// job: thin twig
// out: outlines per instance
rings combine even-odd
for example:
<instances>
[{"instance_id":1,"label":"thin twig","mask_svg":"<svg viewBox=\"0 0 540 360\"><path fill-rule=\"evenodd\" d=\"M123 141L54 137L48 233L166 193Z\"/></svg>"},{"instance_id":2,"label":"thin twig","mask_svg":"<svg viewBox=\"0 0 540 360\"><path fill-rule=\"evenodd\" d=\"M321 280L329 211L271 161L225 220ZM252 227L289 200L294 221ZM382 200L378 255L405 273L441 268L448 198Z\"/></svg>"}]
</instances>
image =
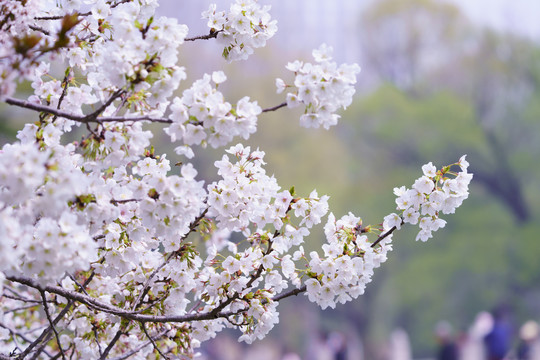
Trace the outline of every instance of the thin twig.
<instances>
[{"instance_id":1,"label":"thin twig","mask_svg":"<svg viewBox=\"0 0 540 360\"><path fill-rule=\"evenodd\" d=\"M60 20L64 18L66 16L64 15L59 15L57 16L48 16L38 17L34 17L35 20ZM112 8L114 8L123 3L126 3L131 1L133 0L122 0L109 6ZM91 14L90 10L89 12L81 13L77 14L78 16L85 17Z\"/></svg>"},{"instance_id":2,"label":"thin twig","mask_svg":"<svg viewBox=\"0 0 540 360\"><path fill-rule=\"evenodd\" d=\"M371 246L373 248L378 244L384 239L394 232L397 228L398 227L394 226L385 233L379 236L377 239ZM401 225L405 224L404 223L402 219Z\"/></svg>"},{"instance_id":3,"label":"thin twig","mask_svg":"<svg viewBox=\"0 0 540 360\"><path fill-rule=\"evenodd\" d=\"M50 36L50 32L40 27L33 25L29 25L29 28L35 31L43 33L45 35Z\"/></svg>"},{"instance_id":4,"label":"thin twig","mask_svg":"<svg viewBox=\"0 0 540 360\"><path fill-rule=\"evenodd\" d=\"M210 312L212 313L219 314L223 309L234 301L240 298L240 294L236 291L233 296L229 297L225 301L221 303L215 308ZM255 280L259 278L264 268L262 264L260 264L256 272L252 274L250 280L246 283L245 288L246 289L250 288L255 281ZM267 250L262 256L265 256L271 253L272 249L272 241L270 241ZM274 235L274 238L280 235L277 230Z\"/></svg>"},{"instance_id":5,"label":"thin twig","mask_svg":"<svg viewBox=\"0 0 540 360\"><path fill-rule=\"evenodd\" d=\"M109 353L112 349L116 343L120 338L123 332L119 330L118 330L114 337L111 341L107 347L101 355L99 359L99 360L103 360L106 359Z\"/></svg>"},{"instance_id":6,"label":"thin twig","mask_svg":"<svg viewBox=\"0 0 540 360\"><path fill-rule=\"evenodd\" d=\"M277 110L283 107L287 106L287 102L284 102L280 104L273 107L267 108L262 110L262 112L268 112Z\"/></svg>"},{"instance_id":7,"label":"thin twig","mask_svg":"<svg viewBox=\"0 0 540 360\"><path fill-rule=\"evenodd\" d=\"M62 355L62 359L65 360L65 355L63 350L61 344L59 337L59 334L51 317L47 303L46 295L44 291L40 289L40 293L43 300L43 305L46 317L49 322L50 326L52 329L55 335L58 347Z\"/></svg>"},{"instance_id":8,"label":"thin twig","mask_svg":"<svg viewBox=\"0 0 540 360\"><path fill-rule=\"evenodd\" d=\"M86 290L77 280L73 275L69 274L68 275L68 276L79 288L84 294L89 295Z\"/></svg>"},{"instance_id":9,"label":"thin twig","mask_svg":"<svg viewBox=\"0 0 540 360\"><path fill-rule=\"evenodd\" d=\"M122 204L132 202L142 201L139 199L128 199L118 200L112 199L111 198L110 203L114 205Z\"/></svg>"},{"instance_id":10,"label":"thin twig","mask_svg":"<svg viewBox=\"0 0 540 360\"><path fill-rule=\"evenodd\" d=\"M95 341L98 347L98 350L101 358L103 355L103 351L101 345L99 341L99 338L97 330L95 326L93 326L93 331L95 339Z\"/></svg>"},{"instance_id":11,"label":"thin twig","mask_svg":"<svg viewBox=\"0 0 540 360\"><path fill-rule=\"evenodd\" d=\"M124 360L130 357L143 349L151 344L150 340L134 349L129 352L124 354L121 356L110 359L111 360ZM169 330L165 330L160 333L154 337L152 339L157 340L165 335L168 331Z\"/></svg>"},{"instance_id":12,"label":"thin twig","mask_svg":"<svg viewBox=\"0 0 540 360\"><path fill-rule=\"evenodd\" d=\"M15 340L15 336L19 337L24 341L31 344L32 340L25 336L26 335L22 333L17 331L16 330L9 327L5 324L1 322L0 323L0 327L7 329L12 335L14 338L14 342ZM42 351L49 357L52 357L52 355L46 351Z\"/></svg>"},{"instance_id":13,"label":"thin twig","mask_svg":"<svg viewBox=\"0 0 540 360\"><path fill-rule=\"evenodd\" d=\"M135 311L140 304L150 285L151 281L158 272L169 263L172 259L178 255L178 251L173 251L175 252L170 253L164 262L157 268L153 271L145 282L142 289L134 303L133 308L132 306L132 311ZM194 231L206 214L210 208L207 208L190 224L189 231L182 237L181 242L186 239L189 234Z\"/></svg>"},{"instance_id":14,"label":"thin twig","mask_svg":"<svg viewBox=\"0 0 540 360\"><path fill-rule=\"evenodd\" d=\"M69 82L71 75L72 71L70 67L69 70L65 75L63 80L61 84L62 84L62 92L61 94L56 108L59 110L62 103L67 93L68 88L69 86ZM56 114L51 121L55 122L57 118Z\"/></svg>"},{"instance_id":15,"label":"thin twig","mask_svg":"<svg viewBox=\"0 0 540 360\"><path fill-rule=\"evenodd\" d=\"M24 298L20 297L13 296L8 294L3 294L2 296L10 299L19 301L29 303L36 303L36 305L38 305L42 303L41 301L29 299Z\"/></svg>"},{"instance_id":16,"label":"thin twig","mask_svg":"<svg viewBox=\"0 0 540 360\"><path fill-rule=\"evenodd\" d=\"M217 38L217 35L224 30L220 30L218 31L211 31L209 34L205 35L198 36L185 38L184 41L207 40L214 38Z\"/></svg>"},{"instance_id":17,"label":"thin twig","mask_svg":"<svg viewBox=\"0 0 540 360\"><path fill-rule=\"evenodd\" d=\"M165 118L154 118L147 116L130 116L120 117L116 116L110 117L100 117L96 116L96 111L88 115L77 115L60 110L51 107L22 100L10 97L6 97L4 101L8 104L32 110L47 113L78 122L85 123L89 123L93 122L97 123L114 122L129 122L146 121L162 123L172 123L172 120Z\"/></svg>"},{"instance_id":18,"label":"thin twig","mask_svg":"<svg viewBox=\"0 0 540 360\"><path fill-rule=\"evenodd\" d=\"M146 327L145 323L142 323L140 324L144 332L154 348L164 359L169 360L169 359L170 358L163 354L159 348L156 343L149 334L146 328Z\"/></svg>"},{"instance_id":19,"label":"thin twig","mask_svg":"<svg viewBox=\"0 0 540 360\"><path fill-rule=\"evenodd\" d=\"M4 314L15 312L23 310L28 310L26 309L34 308L43 303L41 302L39 302L39 304L28 305L15 308L7 310L4 311Z\"/></svg>"},{"instance_id":20,"label":"thin twig","mask_svg":"<svg viewBox=\"0 0 540 360\"><path fill-rule=\"evenodd\" d=\"M49 326L41 333L39 337L30 344L19 356L20 359L22 359L28 355L38 344L48 337L51 331L51 326ZM59 313L57 317L53 320L53 324L57 324L69 311L75 302L74 300L70 299L70 300L63 310ZM86 288L95 275L93 271L83 285L82 288ZM43 290L48 292L50 292L42 288L39 282L35 281L35 286L32 287L41 291ZM40 352L38 348L38 353Z\"/></svg>"},{"instance_id":21,"label":"thin twig","mask_svg":"<svg viewBox=\"0 0 540 360\"><path fill-rule=\"evenodd\" d=\"M273 297L272 300L273 301L281 301L281 300L291 296L295 296L306 291L307 289L306 285L303 285L302 287L291 290L287 292L282 293Z\"/></svg>"}]
</instances>

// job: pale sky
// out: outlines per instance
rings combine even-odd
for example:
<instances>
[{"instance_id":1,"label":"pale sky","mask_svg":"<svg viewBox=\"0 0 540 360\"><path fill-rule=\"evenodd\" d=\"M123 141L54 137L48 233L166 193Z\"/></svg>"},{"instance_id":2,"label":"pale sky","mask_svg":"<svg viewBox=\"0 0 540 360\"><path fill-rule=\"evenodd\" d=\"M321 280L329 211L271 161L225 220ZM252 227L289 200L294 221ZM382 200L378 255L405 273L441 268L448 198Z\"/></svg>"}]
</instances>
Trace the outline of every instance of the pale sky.
<instances>
[{"instance_id":1,"label":"pale sky","mask_svg":"<svg viewBox=\"0 0 540 360\"><path fill-rule=\"evenodd\" d=\"M272 17L278 21L278 33L271 43L279 43L285 51L295 51L308 54L322 43L326 43L334 47L334 58L339 62L357 62L361 55L360 43L356 41L357 33L361 31L360 12L375 0L260 0L259 4L268 4L272 6L271 13ZM474 23L486 26L518 33L529 37L540 43L540 0L438 0L452 2L458 5L466 16ZM178 17L181 23L186 23L190 29L190 36L199 35L207 33L206 22L200 18L201 11L206 10L210 3L218 3L218 10L225 10L231 1L203 0L161 0L160 13Z\"/></svg>"},{"instance_id":2,"label":"pale sky","mask_svg":"<svg viewBox=\"0 0 540 360\"><path fill-rule=\"evenodd\" d=\"M501 29L507 29L530 37L540 42L540 0L451 0L456 3L470 19L476 22Z\"/></svg>"}]
</instances>

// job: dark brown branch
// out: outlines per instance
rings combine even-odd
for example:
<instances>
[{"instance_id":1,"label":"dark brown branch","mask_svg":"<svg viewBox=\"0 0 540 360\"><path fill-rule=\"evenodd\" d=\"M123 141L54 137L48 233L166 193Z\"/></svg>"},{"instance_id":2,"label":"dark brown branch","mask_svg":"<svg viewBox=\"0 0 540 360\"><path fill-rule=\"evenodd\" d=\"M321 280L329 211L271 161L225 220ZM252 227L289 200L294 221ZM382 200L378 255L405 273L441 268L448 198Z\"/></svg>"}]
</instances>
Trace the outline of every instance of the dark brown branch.
<instances>
[{"instance_id":1,"label":"dark brown branch","mask_svg":"<svg viewBox=\"0 0 540 360\"><path fill-rule=\"evenodd\" d=\"M66 73L62 82L62 92L60 97L56 108L59 110L62 103L67 93L67 92L69 85L71 74L71 68L68 69L70 70ZM51 121L54 122L57 118L56 114Z\"/></svg>"},{"instance_id":2,"label":"dark brown branch","mask_svg":"<svg viewBox=\"0 0 540 360\"><path fill-rule=\"evenodd\" d=\"M141 327L154 348L159 354L162 357L167 360L170 358L163 354L159 348L156 343L153 339L149 334L146 328L146 327L145 323L140 323Z\"/></svg>"},{"instance_id":3,"label":"dark brown branch","mask_svg":"<svg viewBox=\"0 0 540 360\"><path fill-rule=\"evenodd\" d=\"M223 309L234 301L240 298L240 293L236 292L230 297L229 297L210 312L210 314L219 314ZM260 264L256 272L252 274L249 281L245 284L245 289L250 288L255 281L260 277L264 268L262 264ZM272 241L269 241L268 247L266 251L263 256L270 254L272 250ZM280 235L277 230L274 234L274 238Z\"/></svg>"},{"instance_id":4,"label":"dark brown branch","mask_svg":"<svg viewBox=\"0 0 540 360\"><path fill-rule=\"evenodd\" d=\"M34 17L35 20L60 20L64 18L66 16L64 15L60 15L58 16L48 16L38 17ZM118 2L110 5L112 9L123 3L131 2L133 0L122 0ZM90 10L89 12L82 13L78 14L78 16L85 17L91 14Z\"/></svg>"},{"instance_id":5,"label":"dark brown branch","mask_svg":"<svg viewBox=\"0 0 540 360\"><path fill-rule=\"evenodd\" d=\"M224 30L220 30L218 31L211 31L208 35L204 35L192 37L185 38L184 41L206 40L212 39L217 37L218 34Z\"/></svg>"},{"instance_id":6,"label":"dark brown branch","mask_svg":"<svg viewBox=\"0 0 540 360\"><path fill-rule=\"evenodd\" d=\"M93 331L95 339L94 339L96 344L97 344L99 355L100 353L100 357L104 356L103 355L103 351L101 345L99 341L99 337L98 334L97 329L94 325L93 327Z\"/></svg>"},{"instance_id":7,"label":"dark brown branch","mask_svg":"<svg viewBox=\"0 0 540 360\"><path fill-rule=\"evenodd\" d=\"M134 349L129 352L124 354L121 356L110 359L111 360L124 360L130 357L140 351L147 346L151 345L151 341L148 341ZM168 331L166 330L153 337L154 341L159 339L165 335Z\"/></svg>"},{"instance_id":8,"label":"dark brown branch","mask_svg":"<svg viewBox=\"0 0 540 360\"><path fill-rule=\"evenodd\" d=\"M63 297L75 302L79 302L93 309L121 317L125 319L139 322L172 323L180 323L204 320L209 320L231 316L237 314L234 312L222 312L216 313L212 311L203 313L186 315L148 315L140 314L111 305L100 301L92 297L54 285L41 285L38 281L26 276L19 276L11 275L6 277L7 280L18 283L43 291L55 294Z\"/></svg>"},{"instance_id":9,"label":"dark brown branch","mask_svg":"<svg viewBox=\"0 0 540 360\"><path fill-rule=\"evenodd\" d=\"M43 301L43 305L44 311L51 328L54 333L58 347L59 349L63 360L65 360L65 354L63 349L59 338L59 334L51 317L47 303L46 295L44 291L40 291L41 296Z\"/></svg>"},{"instance_id":10,"label":"dark brown branch","mask_svg":"<svg viewBox=\"0 0 540 360\"><path fill-rule=\"evenodd\" d=\"M23 302L32 303L36 303L36 304L32 306L37 306L41 304L42 302L37 300L27 299L6 294L3 294L2 296L7 298Z\"/></svg>"},{"instance_id":11,"label":"dark brown branch","mask_svg":"<svg viewBox=\"0 0 540 360\"><path fill-rule=\"evenodd\" d=\"M277 110L283 107L287 106L287 102L284 102L280 104L273 107L267 108L262 110L262 112L268 112Z\"/></svg>"},{"instance_id":12,"label":"dark brown branch","mask_svg":"<svg viewBox=\"0 0 540 360\"><path fill-rule=\"evenodd\" d=\"M150 285L150 283L154 276L174 258L178 255L178 251L175 251L170 254L164 262L150 274L149 278L146 281L141 292L139 294L132 309L134 312L140 304ZM185 240L190 233L193 232L200 222L208 212L209 208L207 208L190 224L189 231L182 237L181 242Z\"/></svg>"},{"instance_id":13,"label":"dark brown branch","mask_svg":"<svg viewBox=\"0 0 540 360\"><path fill-rule=\"evenodd\" d=\"M39 337L26 348L19 356L20 359L24 359L37 345L47 338L51 331L51 327L50 326L42 332ZM76 301L70 300L66 306L58 315L53 321L54 325L58 323L69 311L75 302ZM93 271L85 282L80 290L83 288L86 288L93 278L95 273ZM38 282L33 280L39 287L32 286L32 287L41 291L41 287Z\"/></svg>"},{"instance_id":14,"label":"dark brown branch","mask_svg":"<svg viewBox=\"0 0 540 360\"><path fill-rule=\"evenodd\" d=\"M45 35L50 36L50 32L44 29L34 25L29 25L29 28L35 31L43 33Z\"/></svg>"},{"instance_id":15,"label":"dark brown branch","mask_svg":"<svg viewBox=\"0 0 540 360\"><path fill-rule=\"evenodd\" d=\"M172 120L164 118L154 118L147 116L121 117L116 116L112 117L98 117L95 112L88 115L77 115L60 110L47 106L33 103L15 98L7 97L4 101L8 104L32 110L51 114L56 116L61 117L78 122L85 123L96 122L94 123L117 122L127 122L146 121L164 123L172 123Z\"/></svg>"},{"instance_id":16,"label":"dark brown branch","mask_svg":"<svg viewBox=\"0 0 540 360\"><path fill-rule=\"evenodd\" d=\"M5 324L1 322L0 323L0 327L7 329L12 335L14 337L19 337L24 341L28 343L30 343L33 341L27 337L24 333L21 333L9 327ZM49 353L47 351L43 351L48 357L52 358L53 356ZM17 343L15 339L14 339L16 343ZM2 359L1 356L0 359ZM10 359L12 358L7 358Z\"/></svg>"},{"instance_id":17,"label":"dark brown branch","mask_svg":"<svg viewBox=\"0 0 540 360\"><path fill-rule=\"evenodd\" d=\"M23 310L25 310L29 309L34 308L42 304L42 302L38 303L40 304L28 305L19 307L7 310L4 311L4 314L15 312Z\"/></svg>"},{"instance_id":18,"label":"dark brown branch","mask_svg":"<svg viewBox=\"0 0 540 360\"><path fill-rule=\"evenodd\" d=\"M306 285L303 285L302 287L291 290L287 292L282 293L272 298L273 301L281 301L281 300L291 296L295 296L306 291L307 289Z\"/></svg>"},{"instance_id":19,"label":"dark brown branch","mask_svg":"<svg viewBox=\"0 0 540 360\"><path fill-rule=\"evenodd\" d=\"M142 201L139 199L128 199L118 200L112 199L111 198L110 203L114 205L123 204L131 202L133 202Z\"/></svg>"},{"instance_id":20,"label":"dark brown branch","mask_svg":"<svg viewBox=\"0 0 540 360\"><path fill-rule=\"evenodd\" d=\"M106 359L109 353L112 349L116 343L120 338L123 332L120 330L118 330L114 337L109 344L100 357L99 360L103 360Z\"/></svg>"},{"instance_id":21,"label":"dark brown branch","mask_svg":"<svg viewBox=\"0 0 540 360\"><path fill-rule=\"evenodd\" d=\"M90 114L85 116L87 119L87 121L92 121L97 119L99 115L107 109L112 103L112 102L126 93L126 90L122 89L118 89L118 90L114 92L106 102L100 107L96 110Z\"/></svg>"},{"instance_id":22,"label":"dark brown branch","mask_svg":"<svg viewBox=\"0 0 540 360\"><path fill-rule=\"evenodd\" d=\"M397 228L398 227L394 226L385 233L380 235L377 239L371 246L373 248L383 240L395 231ZM401 225L405 224L402 218Z\"/></svg>"}]
</instances>

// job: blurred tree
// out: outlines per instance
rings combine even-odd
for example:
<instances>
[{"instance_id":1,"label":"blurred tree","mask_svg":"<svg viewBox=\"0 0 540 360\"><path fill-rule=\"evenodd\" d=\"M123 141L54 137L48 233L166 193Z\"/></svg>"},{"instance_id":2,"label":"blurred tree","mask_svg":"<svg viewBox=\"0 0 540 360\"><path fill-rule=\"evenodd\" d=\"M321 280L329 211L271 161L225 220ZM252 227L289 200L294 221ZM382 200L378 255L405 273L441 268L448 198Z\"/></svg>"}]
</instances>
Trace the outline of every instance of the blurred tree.
<instances>
[{"instance_id":1,"label":"blurred tree","mask_svg":"<svg viewBox=\"0 0 540 360\"><path fill-rule=\"evenodd\" d=\"M360 24L361 32L361 40L365 50L366 66L374 70L382 81L388 81L402 88L409 88L413 86L425 71L437 65L441 62L454 57L455 50L462 42L467 32L467 22L462 16L458 8L451 4L433 0L382 0L375 3L363 13Z\"/></svg>"},{"instance_id":2,"label":"blurred tree","mask_svg":"<svg viewBox=\"0 0 540 360\"><path fill-rule=\"evenodd\" d=\"M401 258L393 260L387 272L397 274L387 278L381 272L360 305L345 311L343 317L356 318L364 334L387 335L394 325L403 326L411 332L416 356L429 356L433 343L433 325L441 319L451 319L458 328L466 329L477 312L491 308L500 302L510 303L518 319L540 316L540 264L537 260L540 254L536 240L540 227L540 169L537 165L540 149L540 45L520 36L471 27L454 6L436 1L383 0L376 2L363 14L360 25L367 63L363 70L376 73L380 83L346 113L340 135L350 146L351 152L362 155L362 161L350 164L353 183L374 181L361 172L363 166L377 167L378 159L393 159L394 167L376 170L385 174L373 189L395 186L411 177L409 165L435 158L440 164L461 153L467 153L473 167L475 190L466 209L458 215L446 240L442 237L422 249L413 249L411 241L395 242ZM363 199L359 213L376 216L383 209L357 186L354 197Z\"/></svg>"}]
</instances>

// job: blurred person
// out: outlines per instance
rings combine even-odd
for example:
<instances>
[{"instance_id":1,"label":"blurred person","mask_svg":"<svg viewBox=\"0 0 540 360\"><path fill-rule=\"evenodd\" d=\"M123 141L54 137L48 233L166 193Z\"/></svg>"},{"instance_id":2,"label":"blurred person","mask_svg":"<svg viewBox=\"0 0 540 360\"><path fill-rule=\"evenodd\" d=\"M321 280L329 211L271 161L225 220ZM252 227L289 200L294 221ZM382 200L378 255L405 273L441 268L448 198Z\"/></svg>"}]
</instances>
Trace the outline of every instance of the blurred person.
<instances>
[{"instance_id":1,"label":"blurred person","mask_svg":"<svg viewBox=\"0 0 540 360\"><path fill-rule=\"evenodd\" d=\"M301 360L301 357L297 354L294 352L284 352L286 353L282 356L281 360Z\"/></svg>"},{"instance_id":2,"label":"blurred person","mask_svg":"<svg viewBox=\"0 0 540 360\"><path fill-rule=\"evenodd\" d=\"M347 346L346 337L342 333L333 331L329 334L327 342L328 346L333 354L333 360L347 360Z\"/></svg>"},{"instance_id":3,"label":"blurred person","mask_svg":"<svg viewBox=\"0 0 540 360\"><path fill-rule=\"evenodd\" d=\"M436 325L435 332L436 338L439 345L436 360L459 360L459 354L457 346L452 336L452 328L450 324L445 321L441 321Z\"/></svg>"},{"instance_id":4,"label":"blurred person","mask_svg":"<svg viewBox=\"0 0 540 360\"><path fill-rule=\"evenodd\" d=\"M479 360L486 359L486 352L484 346L483 340L488 333L493 329L493 319L492 314L486 311L478 313L468 331L466 335L466 338L461 345L460 352L461 357L460 360Z\"/></svg>"},{"instance_id":5,"label":"blurred person","mask_svg":"<svg viewBox=\"0 0 540 360\"><path fill-rule=\"evenodd\" d=\"M518 346L517 352L517 356L518 360L536 360L540 359L540 355L538 352L538 342L539 328L538 324L534 321L527 321L520 329L520 342Z\"/></svg>"},{"instance_id":6,"label":"blurred person","mask_svg":"<svg viewBox=\"0 0 540 360\"><path fill-rule=\"evenodd\" d=\"M484 338L484 342L486 349L488 360L503 360L508 353L510 348L512 333L512 328L508 318L508 311L505 306L501 306L493 312L493 326L491 330Z\"/></svg>"},{"instance_id":7,"label":"blurred person","mask_svg":"<svg viewBox=\"0 0 540 360\"><path fill-rule=\"evenodd\" d=\"M412 360L412 353L409 338L406 331L400 328L396 328L398 329L393 330L390 336L390 348L389 346L390 353L388 359L391 360Z\"/></svg>"},{"instance_id":8,"label":"blurred person","mask_svg":"<svg viewBox=\"0 0 540 360\"><path fill-rule=\"evenodd\" d=\"M328 334L322 331L319 331L310 339L306 359L313 360L334 360L332 352L328 345Z\"/></svg>"}]
</instances>

